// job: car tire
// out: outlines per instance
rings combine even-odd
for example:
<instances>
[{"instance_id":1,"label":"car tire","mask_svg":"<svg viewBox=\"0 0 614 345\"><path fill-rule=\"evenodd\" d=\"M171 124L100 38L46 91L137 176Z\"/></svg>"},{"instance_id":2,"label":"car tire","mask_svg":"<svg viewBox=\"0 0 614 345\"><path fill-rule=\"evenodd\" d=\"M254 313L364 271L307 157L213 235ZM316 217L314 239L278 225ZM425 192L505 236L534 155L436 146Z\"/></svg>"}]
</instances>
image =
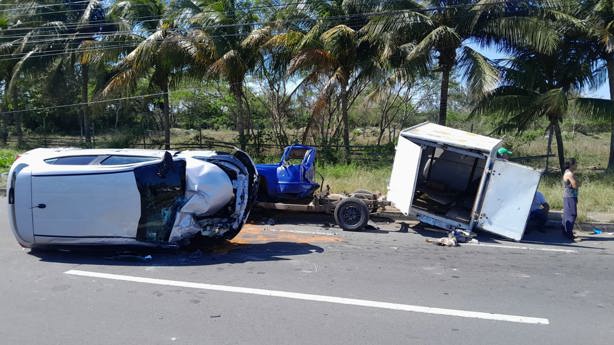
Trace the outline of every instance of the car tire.
<instances>
[{"instance_id":1,"label":"car tire","mask_svg":"<svg viewBox=\"0 0 614 345\"><path fill-rule=\"evenodd\" d=\"M242 227L237 228L239 229L235 229L228 231L222 235L222 239L227 240L231 240L238 235L242 228Z\"/></svg>"},{"instance_id":2,"label":"car tire","mask_svg":"<svg viewBox=\"0 0 614 345\"><path fill-rule=\"evenodd\" d=\"M334 212L334 218L338 226L342 228L345 231L355 231L362 230L367 224L369 220L369 211L367 206L364 202L356 198L350 197L341 200L336 206Z\"/></svg>"}]
</instances>

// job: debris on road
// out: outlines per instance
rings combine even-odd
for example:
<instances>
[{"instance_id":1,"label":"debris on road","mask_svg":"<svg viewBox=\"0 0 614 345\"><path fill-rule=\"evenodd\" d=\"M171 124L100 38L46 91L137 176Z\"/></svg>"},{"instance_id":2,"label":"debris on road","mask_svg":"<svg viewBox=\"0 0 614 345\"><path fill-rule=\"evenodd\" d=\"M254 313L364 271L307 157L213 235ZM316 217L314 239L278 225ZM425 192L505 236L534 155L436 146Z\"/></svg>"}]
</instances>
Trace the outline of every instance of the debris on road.
<instances>
[{"instance_id":1,"label":"debris on road","mask_svg":"<svg viewBox=\"0 0 614 345\"><path fill-rule=\"evenodd\" d=\"M427 244L428 243L432 243L441 246L453 247L458 246L458 244L456 238L452 237L443 237L438 240L426 239Z\"/></svg>"}]
</instances>

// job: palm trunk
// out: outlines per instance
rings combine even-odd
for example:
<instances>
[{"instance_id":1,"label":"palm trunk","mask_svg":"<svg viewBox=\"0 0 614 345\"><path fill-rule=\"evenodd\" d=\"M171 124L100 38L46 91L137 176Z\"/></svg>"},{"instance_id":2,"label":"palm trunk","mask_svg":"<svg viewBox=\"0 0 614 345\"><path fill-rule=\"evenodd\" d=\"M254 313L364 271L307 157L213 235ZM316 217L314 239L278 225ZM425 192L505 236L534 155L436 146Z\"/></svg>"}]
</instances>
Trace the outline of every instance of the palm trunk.
<instances>
[{"instance_id":1,"label":"palm trunk","mask_svg":"<svg viewBox=\"0 0 614 345\"><path fill-rule=\"evenodd\" d=\"M348 93L346 90L345 86L341 96L341 108L342 112L343 132L343 141L345 152L345 159L346 163L350 163L351 159L350 155L351 155L350 147L349 134L349 125L348 106L349 108L348 101Z\"/></svg>"},{"instance_id":2,"label":"palm trunk","mask_svg":"<svg viewBox=\"0 0 614 345\"><path fill-rule=\"evenodd\" d=\"M609 160L608 158L607 171L610 172L614 172L614 114L611 114L610 123L611 136L610 141ZM610 93L610 100L614 102L614 56L610 56L607 60L608 78Z\"/></svg>"},{"instance_id":3,"label":"palm trunk","mask_svg":"<svg viewBox=\"0 0 614 345\"><path fill-rule=\"evenodd\" d=\"M88 95L89 73L88 64L81 64L82 74L82 101L83 105L82 109L83 121L83 125L85 138L85 142L87 147L91 147L91 135L89 121L89 104L88 106L89 99Z\"/></svg>"},{"instance_id":4,"label":"palm trunk","mask_svg":"<svg viewBox=\"0 0 614 345\"><path fill-rule=\"evenodd\" d=\"M235 100L237 103L236 126L239 134L239 142L241 150L245 150L247 145L247 139L245 133L244 109L243 106L243 95L242 86L236 83L232 83L231 86L231 92L235 98Z\"/></svg>"},{"instance_id":5,"label":"palm trunk","mask_svg":"<svg viewBox=\"0 0 614 345\"><path fill-rule=\"evenodd\" d=\"M22 123L23 115L22 117L22 112L16 112L14 117L15 127L15 134L17 138L17 147L22 149L23 145L23 138ZM13 105L13 109L17 108L18 101L17 88L14 88L14 90L11 96L11 100Z\"/></svg>"},{"instance_id":6,"label":"palm trunk","mask_svg":"<svg viewBox=\"0 0 614 345\"><path fill-rule=\"evenodd\" d=\"M549 158L552 151L551 149L553 132L553 127L551 124L548 128L548 136L547 145L546 160L545 164L544 173L548 173L549 165Z\"/></svg>"},{"instance_id":7,"label":"palm trunk","mask_svg":"<svg viewBox=\"0 0 614 345\"><path fill-rule=\"evenodd\" d=\"M163 87L163 116L164 144L165 150L170 150L171 146L170 139L170 110L169 89L168 82L166 82Z\"/></svg>"},{"instance_id":8,"label":"palm trunk","mask_svg":"<svg viewBox=\"0 0 614 345\"><path fill-rule=\"evenodd\" d=\"M0 132L1 140L3 145L6 146L8 141L8 115L6 112L6 102L2 102L1 114L1 118L2 128Z\"/></svg>"},{"instance_id":9,"label":"palm trunk","mask_svg":"<svg viewBox=\"0 0 614 345\"><path fill-rule=\"evenodd\" d=\"M447 108L449 88L449 81L451 70L451 66L444 65L442 68L442 75L440 91L440 104L439 109L438 124L442 125L446 125L447 115Z\"/></svg>"},{"instance_id":10,"label":"palm trunk","mask_svg":"<svg viewBox=\"0 0 614 345\"><path fill-rule=\"evenodd\" d=\"M559 126L558 121L556 118L552 123L553 129L554 127L555 136L557 144L557 152L559 163L561 174L564 173L565 169L565 161L564 152L563 141L560 127Z\"/></svg>"}]
</instances>

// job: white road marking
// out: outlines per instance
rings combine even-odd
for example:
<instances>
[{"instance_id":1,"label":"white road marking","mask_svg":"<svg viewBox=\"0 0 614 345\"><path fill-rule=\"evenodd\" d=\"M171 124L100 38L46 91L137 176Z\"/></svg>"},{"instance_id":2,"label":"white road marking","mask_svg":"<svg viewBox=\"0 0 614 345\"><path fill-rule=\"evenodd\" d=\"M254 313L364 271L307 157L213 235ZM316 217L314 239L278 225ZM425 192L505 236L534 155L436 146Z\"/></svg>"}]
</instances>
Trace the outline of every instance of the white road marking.
<instances>
[{"instance_id":1,"label":"white road marking","mask_svg":"<svg viewBox=\"0 0 614 345\"><path fill-rule=\"evenodd\" d=\"M574 253L578 253L578 251L571 249L549 248L526 246L503 245L495 244L471 243L462 243L461 246L468 245L473 246L490 247L497 248L512 249L527 250L544 251L551 252Z\"/></svg>"},{"instance_id":2,"label":"white road marking","mask_svg":"<svg viewBox=\"0 0 614 345\"><path fill-rule=\"evenodd\" d=\"M367 300L346 298L330 296L261 289L210 284L160 279L103 273L89 271L73 270L64 272L70 275L132 282L207 290L247 294L303 300L367 307L403 311L461 317L529 324L544 325L549 325L549 319L532 317L482 312L450 309L392 303Z\"/></svg>"}]
</instances>

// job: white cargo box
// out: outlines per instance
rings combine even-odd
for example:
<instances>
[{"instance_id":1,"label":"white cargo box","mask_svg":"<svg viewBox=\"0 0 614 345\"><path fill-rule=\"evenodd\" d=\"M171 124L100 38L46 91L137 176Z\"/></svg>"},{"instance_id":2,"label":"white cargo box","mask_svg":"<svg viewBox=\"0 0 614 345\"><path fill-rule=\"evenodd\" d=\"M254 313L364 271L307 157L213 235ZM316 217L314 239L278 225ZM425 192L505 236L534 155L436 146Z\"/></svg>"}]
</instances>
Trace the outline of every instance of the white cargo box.
<instances>
[{"instance_id":1,"label":"white cargo box","mask_svg":"<svg viewBox=\"0 0 614 345\"><path fill-rule=\"evenodd\" d=\"M426 122L402 131L399 137L388 190L388 200L405 215L413 214L422 222L449 230L460 229L471 231L477 228L517 241L522 238L533 198L538 186L541 175L538 170L497 158L496 153L501 146L501 140Z\"/></svg>"}]
</instances>

